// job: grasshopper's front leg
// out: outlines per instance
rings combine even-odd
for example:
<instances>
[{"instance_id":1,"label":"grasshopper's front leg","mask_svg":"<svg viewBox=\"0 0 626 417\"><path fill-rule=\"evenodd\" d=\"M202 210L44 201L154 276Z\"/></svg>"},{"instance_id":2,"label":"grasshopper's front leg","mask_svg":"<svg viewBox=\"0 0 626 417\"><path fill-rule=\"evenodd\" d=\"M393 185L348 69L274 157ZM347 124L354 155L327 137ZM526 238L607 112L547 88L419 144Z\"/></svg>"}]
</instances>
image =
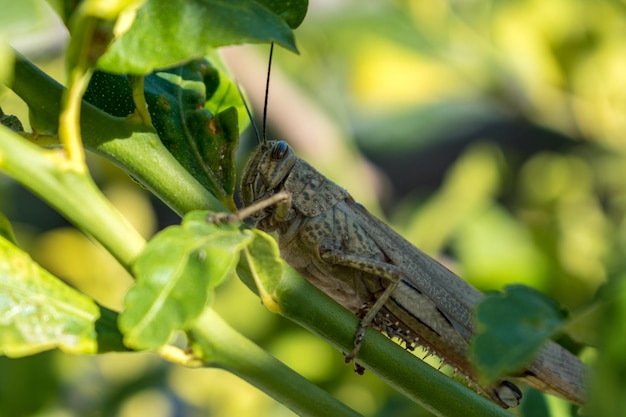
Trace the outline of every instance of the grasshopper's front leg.
<instances>
[{"instance_id":1,"label":"grasshopper's front leg","mask_svg":"<svg viewBox=\"0 0 626 417\"><path fill-rule=\"evenodd\" d=\"M222 222L233 222L242 221L249 217L254 217L255 214L264 210L269 207L275 207L274 216L278 221L282 221L287 217L292 205L291 200L291 194L285 191L281 191L266 198L260 200L248 206L243 208L236 213L216 213L210 216L208 221L217 223Z\"/></svg>"}]
</instances>

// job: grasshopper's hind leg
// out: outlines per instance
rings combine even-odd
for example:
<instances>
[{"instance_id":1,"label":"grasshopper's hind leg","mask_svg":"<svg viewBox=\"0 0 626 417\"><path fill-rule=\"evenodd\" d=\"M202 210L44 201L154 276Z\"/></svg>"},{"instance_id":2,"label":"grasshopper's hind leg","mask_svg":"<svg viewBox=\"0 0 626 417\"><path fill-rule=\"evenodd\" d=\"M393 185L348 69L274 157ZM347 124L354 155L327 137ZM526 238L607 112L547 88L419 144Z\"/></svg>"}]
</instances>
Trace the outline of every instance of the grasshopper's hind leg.
<instances>
[{"instance_id":1,"label":"grasshopper's hind leg","mask_svg":"<svg viewBox=\"0 0 626 417\"><path fill-rule=\"evenodd\" d=\"M385 290L382 295L378 298L374 304L367 312L360 322L355 335L354 344L354 348L352 352L345 355L346 362L349 362L355 358L359 351L364 340L366 331L389 298L397 288L399 280L398 280L391 283Z\"/></svg>"},{"instance_id":2,"label":"grasshopper's hind leg","mask_svg":"<svg viewBox=\"0 0 626 417\"><path fill-rule=\"evenodd\" d=\"M389 284L373 305L361 319L354 338L354 349L349 353L345 355L346 362L349 362L356 357L364 340L366 331L385 304L396 289L402 276L401 270L393 265L373 259L346 254L337 249L321 248L321 258L330 264L348 267L383 278L388 280Z\"/></svg>"}]
</instances>

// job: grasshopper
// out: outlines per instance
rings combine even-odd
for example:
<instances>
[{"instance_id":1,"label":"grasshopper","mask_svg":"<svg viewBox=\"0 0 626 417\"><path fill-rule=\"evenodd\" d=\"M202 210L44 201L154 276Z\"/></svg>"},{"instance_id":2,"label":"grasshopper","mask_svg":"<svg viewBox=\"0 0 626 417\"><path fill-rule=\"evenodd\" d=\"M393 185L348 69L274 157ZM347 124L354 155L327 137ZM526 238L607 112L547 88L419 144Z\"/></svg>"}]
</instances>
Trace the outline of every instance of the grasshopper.
<instances>
[{"instance_id":1,"label":"grasshopper","mask_svg":"<svg viewBox=\"0 0 626 417\"><path fill-rule=\"evenodd\" d=\"M354 359L357 355L368 327L372 327L404 342L409 350L420 344L466 377L479 392L504 408L517 406L522 398L521 390L510 380L501 380L493 386L481 386L468 358L468 345L473 331L472 310L483 294L411 244L355 201L347 191L329 180L309 164L297 157L293 149L284 141L267 141L264 132L262 142L247 164L241 182L241 196L244 207L232 220L251 217L257 228L267 232L276 232L282 258L314 285L340 304L361 318L354 340L354 350L346 355L346 362ZM577 357L555 343L549 341L531 364L511 378L580 405L585 399L584 379L588 371ZM265 131L265 110L262 127Z\"/></svg>"}]
</instances>

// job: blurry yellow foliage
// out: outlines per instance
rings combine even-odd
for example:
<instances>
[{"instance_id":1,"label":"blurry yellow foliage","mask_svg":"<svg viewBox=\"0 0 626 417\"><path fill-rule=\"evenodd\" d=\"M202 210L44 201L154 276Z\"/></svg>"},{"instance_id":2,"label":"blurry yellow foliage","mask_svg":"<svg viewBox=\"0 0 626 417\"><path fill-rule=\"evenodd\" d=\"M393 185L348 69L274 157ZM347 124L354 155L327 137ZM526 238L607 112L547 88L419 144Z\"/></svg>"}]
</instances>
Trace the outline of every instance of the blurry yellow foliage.
<instances>
[{"instance_id":1,"label":"blurry yellow foliage","mask_svg":"<svg viewBox=\"0 0 626 417\"><path fill-rule=\"evenodd\" d=\"M44 267L103 304L110 308L122 309L124 293L132 283L132 278L107 251L75 229L71 228L60 228L46 232L39 236L36 242L33 255ZM106 195L115 206L122 212L129 221L142 235L149 237L154 233L156 222L153 211L145 192L125 182L113 182L105 190Z\"/></svg>"},{"instance_id":2,"label":"blurry yellow foliage","mask_svg":"<svg viewBox=\"0 0 626 417\"><path fill-rule=\"evenodd\" d=\"M75 229L71 228L60 228L42 234L37 241L33 251L33 257L46 269L104 305L118 310L122 308L124 294L133 282L130 276L107 251Z\"/></svg>"},{"instance_id":3,"label":"blurry yellow foliage","mask_svg":"<svg viewBox=\"0 0 626 417\"><path fill-rule=\"evenodd\" d=\"M594 174L586 161L577 156L543 153L536 156L526 163L520 174L522 193L521 197L526 201L525 210L527 215L534 210L544 213L543 221L540 216L534 218L541 227L549 227L556 232L558 261L565 272L586 283L590 288L594 288L606 279L605 262L610 250L609 237L610 226L594 188ZM546 213L552 217L546 218Z\"/></svg>"},{"instance_id":4,"label":"blurry yellow foliage","mask_svg":"<svg viewBox=\"0 0 626 417\"><path fill-rule=\"evenodd\" d=\"M170 374L169 381L174 392L187 402L203 409L210 415L216 417L245 416L266 416L289 417L296 416L293 412L278 403L258 389L232 374L220 369L197 369L193 370L176 366Z\"/></svg>"},{"instance_id":5,"label":"blurry yellow foliage","mask_svg":"<svg viewBox=\"0 0 626 417\"><path fill-rule=\"evenodd\" d=\"M134 395L122 403L118 416L119 417L134 417L139 415L143 415L153 417L169 417L175 414L174 404L172 404L172 398L170 398L162 391L155 389L146 389Z\"/></svg>"},{"instance_id":6,"label":"blurry yellow foliage","mask_svg":"<svg viewBox=\"0 0 626 417\"><path fill-rule=\"evenodd\" d=\"M500 186L500 151L496 146L486 143L478 143L471 146L448 172L444 183L441 188L416 210L404 230L404 236L415 245L432 256L440 253L458 228L478 213L493 204Z\"/></svg>"},{"instance_id":7,"label":"blurry yellow foliage","mask_svg":"<svg viewBox=\"0 0 626 417\"><path fill-rule=\"evenodd\" d=\"M423 56L416 50L406 48L382 38L369 35L357 45L353 66L354 73L350 87L357 103L367 109L371 107L388 111L394 107L435 101L458 91L464 88L458 78L446 65Z\"/></svg>"}]
</instances>

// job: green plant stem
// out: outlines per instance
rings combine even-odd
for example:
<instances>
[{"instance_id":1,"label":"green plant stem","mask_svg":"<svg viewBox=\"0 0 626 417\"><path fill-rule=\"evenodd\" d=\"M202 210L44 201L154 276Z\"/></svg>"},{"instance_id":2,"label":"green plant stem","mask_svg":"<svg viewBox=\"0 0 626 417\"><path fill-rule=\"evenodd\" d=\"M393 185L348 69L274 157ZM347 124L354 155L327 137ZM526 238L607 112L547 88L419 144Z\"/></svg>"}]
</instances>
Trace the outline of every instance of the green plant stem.
<instances>
[{"instance_id":1,"label":"green plant stem","mask_svg":"<svg viewBox=\"0 0 626 417\"><path fill-rule=\"evenodd\" d=\"M214 211L227 211L223 204L210 193L186 171L162 144L153 128L145 125L132 118L116 118L83 101L81 116L81 129L83 141L86 148L107 158L126 172L180 215L195 209L208 209ZM24 58L18 55L15 67L15 76L12 88L29 106L34 127L45 126L44 134L57 132L60 103L63 87Z\"/></svg>"},{"instance_id":2,"label":"green plant stem","mask_svg":"<svg viewBox=\"0 0 626 417\"><path fill-rule=\"evenodd\" d=\"M292 370L270 355L264 350L234 330L213 311L207 308L190 332L195 347L194 351L205 363L222 368L239 376L293 410L303 416L358 416L359 414L334 398Z\"/></svg>"},{"instance_id":3,"label":"green plant stem","mask_svg":"<svg viewBox=\"0 0 626 417\"><path fill-rule=\"evenodd\" d=\"M490 417L511 417L511 414L427 364L378 332L369 329L364 343L357 358L357 362L412 400L439 416ZM272 291L282 315L317 334L345 353L353 350L353 341L358 323L357 317L342 307L308 282L286 264L283 274ZM257 292L253 279L245 263L239 263L238 274L253 291Z\"/></svg>"},{"instance_id":4,"label":"green plant stem","mask_svg":"<svg viewBox=\"0 0 626 417\"><path fill-rule=\"evenodd\" d=\"M81 99L87 88L93 72L90 70L82 70L82 68L75 68L69 73L70 85L64 92L62 99L64 104L59 119L59 137L64 146L69 160L76 171L85 171L87 170L79 126L81 103Z\"/></svg>"},{"instance_id":5,"label":"green plant stem","mask_svg":"<svg viewBox=\"0 0 626 417\"><path fill-rule=\"evenodd\" d=\"M129 271L132 261L139 255L146 242L139 234L102 194L87 172L77 172L62 153L57 150L42 149L26 141L15 133L3 127L0 130L0 168L19 182L41 197L83 231L94 237Z\"/></svg>"}]
</instances>

